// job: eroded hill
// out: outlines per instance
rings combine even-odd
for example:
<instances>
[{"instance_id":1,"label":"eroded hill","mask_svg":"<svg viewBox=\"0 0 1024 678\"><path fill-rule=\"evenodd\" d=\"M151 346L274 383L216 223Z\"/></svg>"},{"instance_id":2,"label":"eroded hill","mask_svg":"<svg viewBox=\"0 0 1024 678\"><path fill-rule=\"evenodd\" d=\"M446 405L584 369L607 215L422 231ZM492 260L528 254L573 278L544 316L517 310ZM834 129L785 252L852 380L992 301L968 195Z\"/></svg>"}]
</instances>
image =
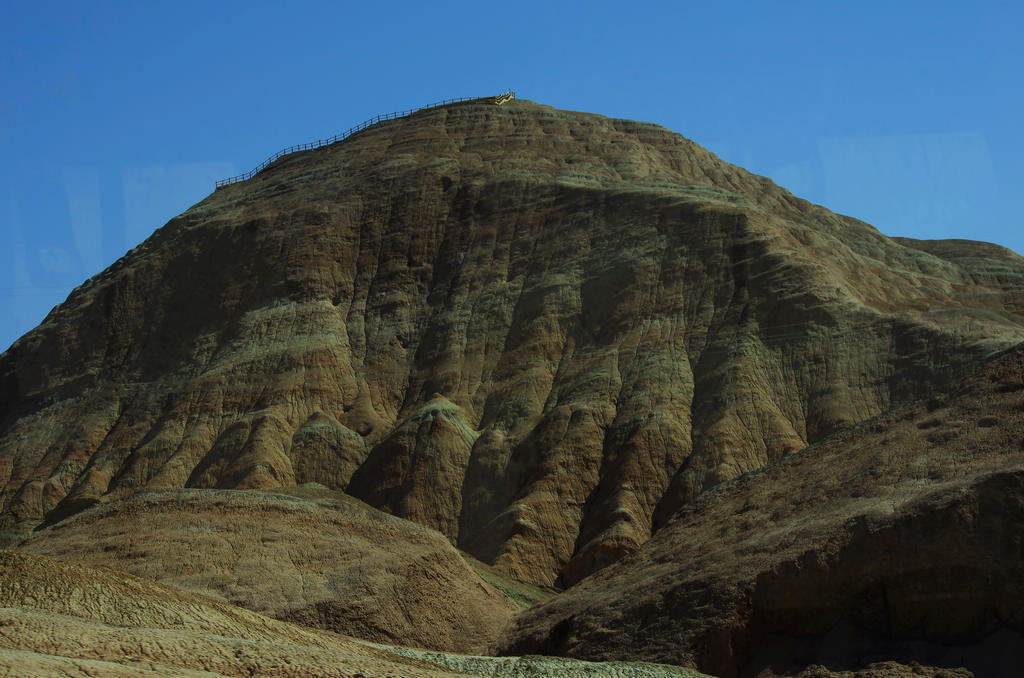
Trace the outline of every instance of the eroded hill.
<instances>
[{"instance_id":1,"label":"eroded hill","mask_svg":"<svg viewBox=\"0 0 1024 678\"><path fill-rule=\"evenodd\" d=\"M656 125L571 113L517 100L503 106L471 104L436 109L376 125L338 144L285 157L250 181L222 188L163 227L138 248L81 287L0 358L0 522L7 544L89 506L149 491L182 488L271 488L318 482L441 532L459 547L510 574L539 584L572 583L636 550L681 507L718 484L791 455L826 436L943 385L989 354L1024 340L1024 260L1007 250L974 242L950 246L886 238L868 225L808 203Z\"/></svg>"}]
</instances>

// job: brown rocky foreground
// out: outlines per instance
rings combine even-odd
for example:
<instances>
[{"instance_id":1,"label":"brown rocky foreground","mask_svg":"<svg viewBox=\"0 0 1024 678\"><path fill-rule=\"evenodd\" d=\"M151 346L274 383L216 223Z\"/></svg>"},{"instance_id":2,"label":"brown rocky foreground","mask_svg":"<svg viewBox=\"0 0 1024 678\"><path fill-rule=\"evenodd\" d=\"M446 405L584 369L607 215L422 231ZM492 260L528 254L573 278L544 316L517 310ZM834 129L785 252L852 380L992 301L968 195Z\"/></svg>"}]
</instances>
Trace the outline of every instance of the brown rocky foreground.
<instances>
[{"instance_id":1,"label":"brown rocky foreground","mask_svg":"<svg viewBox=\"0 0 1024 678\"><path fill-rule=\"evenodd\" d=\"M0 675L27 678L34 676L60 676L97 678L139 676L278 676L284 678L367 678L372 677L423 678L463 676L538 677L551 675L603 678L701 678L701 674L683 668L635 663L596 664L556 658L500 658L451 655L374 645L330 633L276 621L213 599L167 587L106 568L92 568L45 556L0 550Z\"/></svg>"},{"instance_id":2,"label":"brown rocky foreground","mask_svg":"<svg viewBox=\"0 0 1024 678\"><path fill-rule=\"evenodd\" d=\"M158 583L220 599L264 615L379 642L466 653L486 652L521 607L481 579L441 534L375 510L348 496L325 490L294 488L277 492L204 490L177 490L141 494L86 511L38 533L18 547L20 551L49 555L94 567L107 566Z\"/></svg>"}]
</instances>

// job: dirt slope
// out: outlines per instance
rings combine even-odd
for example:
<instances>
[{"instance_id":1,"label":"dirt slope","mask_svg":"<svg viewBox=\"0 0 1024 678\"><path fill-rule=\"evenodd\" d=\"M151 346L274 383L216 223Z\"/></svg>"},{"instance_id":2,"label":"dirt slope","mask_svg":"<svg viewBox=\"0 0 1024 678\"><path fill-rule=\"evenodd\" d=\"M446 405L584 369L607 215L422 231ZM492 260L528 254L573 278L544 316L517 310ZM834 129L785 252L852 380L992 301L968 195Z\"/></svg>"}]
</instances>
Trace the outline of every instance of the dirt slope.
<instances>
[{"instance_id":1,"label":"dirt slope","mask_svg":"<svg viewBox=\"0 0 1024 678\"><path fill-rule=\"evenodd\" d=\"M0 551L0 650L14 675L46 675L47 671L69 670L83 662L82 672L95 669L97 675L130 675L128 671L150 671L155 675L210 675L343 676L356 677L362 670L400 675L444 675L443 671L331 634L276 621L228 604L162 586L111 570L90 568L46 556Z\"/></svg>"},{"instance_id":2,"label":"dirt slope","mask_svg":"<svg viewBox=\"0 0 1024 678\"><path fill-rule=\"evenodd\" d=\"M60 676L98 678L130 676L277 676L283 678L365 678L369 677L420 678L475 676L494 678L530 678L555 675L576 678L704 678L702 674L677 667L630 663L597 664L557 658L492 658L439 653L363 643L331 633L276 621L222 602L167 587L104 568L96 569L46 556L0 550L0 675L20 678Z\"/></svg>"},{"instance_id":3,"label":"dirt slope","mask_svg":"<svg viewBox=\"0 0 1024 678\"><path fill-rule=\"evenodd\" d=\"M181 490L147 493L94 508L40 532L18 547L20 551L56 556L92 567L108 566L162 584L220 599L262 614L377 642L467 653L486 651L520 607L480 579L447 541L436 532L380 512L338 492L294 488L288 492Z\"/></svg>"}]
</instances>

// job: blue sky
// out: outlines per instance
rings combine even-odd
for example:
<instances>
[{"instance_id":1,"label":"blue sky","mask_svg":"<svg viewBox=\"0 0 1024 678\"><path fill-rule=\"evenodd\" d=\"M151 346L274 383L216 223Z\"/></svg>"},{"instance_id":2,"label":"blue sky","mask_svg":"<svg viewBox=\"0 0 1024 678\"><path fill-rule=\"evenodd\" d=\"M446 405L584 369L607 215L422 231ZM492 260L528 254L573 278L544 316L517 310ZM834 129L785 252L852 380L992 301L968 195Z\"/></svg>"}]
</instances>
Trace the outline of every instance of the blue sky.
<instances>
[{"instance_id":1,"label":"blue sky","mask_svg":"<svg viewBox=\"0 0 1024 678\"><path fill-rule=\"evenodd\" d=\"M558 107L655 122L685 135L731 162L768 176L802 197L869 222L888 235L988 240L1024 253L1024 218L1015 201L1024 189L1024 135L1021 131L1024 9L1017 3L871 2L650 2L383 3L307 2L20 2L0 0L0 153L0 351L34 326L80 282L106 267L161 225L213 190L214 180L248 170L280 148L332 135L374 115L459 96L488 95L513 87L521 97Z\"/></svg>"}]
</instances>

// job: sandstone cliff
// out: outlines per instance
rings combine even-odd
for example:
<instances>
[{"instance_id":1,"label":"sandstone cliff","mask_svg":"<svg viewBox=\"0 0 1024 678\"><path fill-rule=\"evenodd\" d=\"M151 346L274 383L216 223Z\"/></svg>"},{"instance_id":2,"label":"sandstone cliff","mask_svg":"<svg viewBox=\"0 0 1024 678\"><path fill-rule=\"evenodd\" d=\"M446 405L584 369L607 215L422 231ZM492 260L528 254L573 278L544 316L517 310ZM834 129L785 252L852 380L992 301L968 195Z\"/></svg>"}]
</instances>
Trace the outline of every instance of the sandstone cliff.
<instances>
[{"instance_id":1,"label":"sandstone cliff","mask_svg":"<svg viewBox=\"0 0 1024 678\"><path fill-rule=\"evenodd\" d=\"M332 146L284 157L252 180L222 188L154 233L146 242L81 287L0 358L0 527L8 544L86 507L146 491L182 488L270 488L318 482L442 532L460 547L510 574L539 583L572 583L634 551L700 492L770 463L943 383L992 352L1024 340L1024 260L1007 250L978 243L941 244L889 239L866 224L808 203L658 126L514 102L501 106L478 104L448 106L377 125Z\"/></svg>"}]
</instances>

